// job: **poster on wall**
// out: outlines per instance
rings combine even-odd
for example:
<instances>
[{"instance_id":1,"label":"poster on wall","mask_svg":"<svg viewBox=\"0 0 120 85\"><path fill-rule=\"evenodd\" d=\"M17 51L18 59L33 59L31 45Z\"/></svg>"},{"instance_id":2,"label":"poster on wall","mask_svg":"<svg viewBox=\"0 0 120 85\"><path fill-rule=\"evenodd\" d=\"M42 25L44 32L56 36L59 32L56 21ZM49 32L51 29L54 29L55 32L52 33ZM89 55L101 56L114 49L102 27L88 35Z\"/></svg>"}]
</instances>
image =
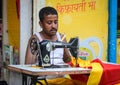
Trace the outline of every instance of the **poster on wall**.
<instances>
[{"instance_id":1,"label":"poster on wall","mask_svg":"<svg viewBox=\"0 0 120 85\"><path fill-rule=\"evenodd\" d=\"M62 33L66 34L67 38L67 42L68 41L73 37L79 37L80 42L79 44L80 48L79 56L85 59L89 59L89 60L97 58L99 58L106 61L107 59L107 52L108 46L107 48L108 32L108 0L100 1L102 0L44 0L47 1L42 3L41 0L35 0L37 1L36 6L38 6L38 3L41 2L41 7L35 7L37 8L36 12L38 14L39 10L44 6L51 6L55 8L58 12L59 18L58 23L59 21L59 29L58 31ZM34 17L34 19L38 19L38 15L32 17ZM38 24L38 27L32 29L40 29ZM37 23L39 22L36 20L36 24ZM69 33L68 31L69 29Z\"/></svg>"},{"instance_id":2,"label":"poster on wall","mask_svg":"<svg viewBox=\"0 0 120 85\"><path fill-rule=\"evenodd\" d=\"M4 57L5 55L4 59L6 66L10 64L13 64L13 46L5 45L3 47L4 52L3 50L4 54Z\"/></svg>"}]
</instances>

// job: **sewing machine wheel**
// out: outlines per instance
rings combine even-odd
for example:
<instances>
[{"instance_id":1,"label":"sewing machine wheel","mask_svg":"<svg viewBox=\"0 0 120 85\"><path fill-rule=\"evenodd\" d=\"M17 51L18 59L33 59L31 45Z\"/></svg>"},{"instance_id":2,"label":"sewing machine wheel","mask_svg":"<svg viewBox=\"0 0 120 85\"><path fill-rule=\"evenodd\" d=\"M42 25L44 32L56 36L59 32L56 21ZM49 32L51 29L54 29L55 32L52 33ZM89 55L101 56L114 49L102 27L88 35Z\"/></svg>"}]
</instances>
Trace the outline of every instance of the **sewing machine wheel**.
<instances>
[{"instance_id":1,"label":"sewing machine wheel","mask_svg":"<svg viewBox=\"0 0 120 85\"><path fill-rule=\"evenodd\" d=\"M36 54L38 51L37 39L33 38L32 38L30 42L30 49L32 54L35 55L36 55Z\"/></svg>"}]
</instances>

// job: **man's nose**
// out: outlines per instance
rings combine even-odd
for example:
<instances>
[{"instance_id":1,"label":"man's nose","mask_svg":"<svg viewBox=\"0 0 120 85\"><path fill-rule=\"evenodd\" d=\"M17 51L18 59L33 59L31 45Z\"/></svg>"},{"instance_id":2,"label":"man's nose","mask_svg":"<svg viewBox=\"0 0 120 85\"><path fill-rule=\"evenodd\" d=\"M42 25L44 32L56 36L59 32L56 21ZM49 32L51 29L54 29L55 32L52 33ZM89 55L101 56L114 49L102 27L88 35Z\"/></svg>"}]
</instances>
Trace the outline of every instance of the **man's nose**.
<instances>
[{"instance_id":1,"label":"man's nose","mask_svg":"<svg viewBox=\"0 0 120 85\"><path fill-rule=\"evenodd\" d=\"M53 23L52 22L52 27L55 28L56 28L57 24Z\"/></svg>"}]
</instances>

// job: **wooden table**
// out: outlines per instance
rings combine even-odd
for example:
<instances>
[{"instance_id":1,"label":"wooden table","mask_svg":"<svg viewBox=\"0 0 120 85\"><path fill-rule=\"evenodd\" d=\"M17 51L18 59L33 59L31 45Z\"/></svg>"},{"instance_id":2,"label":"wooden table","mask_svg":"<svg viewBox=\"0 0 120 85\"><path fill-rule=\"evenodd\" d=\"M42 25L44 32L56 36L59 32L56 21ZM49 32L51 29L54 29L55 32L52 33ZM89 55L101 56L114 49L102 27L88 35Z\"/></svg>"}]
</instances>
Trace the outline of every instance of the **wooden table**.
<instances>
[{"instance_id":1,"label":"wooden table","mask_svg":"<svg viewBox=\"0 0 120 85\"><path fill-rule=\"evenodd\" d=\"M90 74L91 69L85 68L76 67L72 68L73 67L63 68L42 68L29 65L9 65L8 68L10 71L18 72L22 74L23 75L22 84L23 85L27 85L27 81L26 80L27 76L28 76L32 77L33 81L33 84L36 85L37 79L37 77L42 76L49 75L53 75L57 74L55 75L60 74ZM42 79L45 80L46 83L46 79L44 78ZM41 84L43 83L39 82L37 82Z\"/></svg>"}]
</instances>

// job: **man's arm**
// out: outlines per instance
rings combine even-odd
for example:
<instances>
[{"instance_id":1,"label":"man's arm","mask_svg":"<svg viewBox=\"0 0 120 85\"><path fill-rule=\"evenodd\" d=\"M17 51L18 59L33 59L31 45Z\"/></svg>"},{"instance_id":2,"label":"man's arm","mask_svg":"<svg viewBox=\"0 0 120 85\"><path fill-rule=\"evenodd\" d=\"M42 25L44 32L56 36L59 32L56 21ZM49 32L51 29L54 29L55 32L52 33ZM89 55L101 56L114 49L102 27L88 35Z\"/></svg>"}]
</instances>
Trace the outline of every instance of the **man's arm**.
<instances>
[{"instance_id":1,"label":"man's arm","mask_svg":"<svg viewBox=\"0 0 120 85\"><path fill-rule=\"evenodd\" d=\"M63 60L65 63L70 62L71 62L71 57L70 52L68 48L64 48L64 51ZM63 42L67 42L66 37L66 35L65 34L61 34L62 43Z\"/></svg>"},{"instance_id":2,"label":"man's arm","mask_svg":"<svg viewBox=\"0 0 120 85\"><path fill-rule=\"evenodd\" d=\"M64 48L64 50L63 61L71 66L74 66L72 62L71 57L72 56L68 48ZM66 35L62 34L61 33L61 38L63 42L67 42L66 37Z\"/></svg>"},{"instance_id":3,"label":"man's arm","mask_svg":"<svg viewBox=\"0 0 120 85\"><path fill-rule=\"evenodd\" d=\"M26 51L25 60L25 64L35 64L36 56L31 53L30 44L32 38L35 38L35 36L33 36L29 39Z\"/></svg>"},{"instance_id":4,"label":"man's arm","mask_svg":"<svg viewBox=\"0 0 120 85\"><path fill-rule=\"evenodd\" d=\"M65 63L70 62L71 62L71 56L69 51L68 48L64 48L64 51L63 60Z\"/></svg>"}]
</instances>

